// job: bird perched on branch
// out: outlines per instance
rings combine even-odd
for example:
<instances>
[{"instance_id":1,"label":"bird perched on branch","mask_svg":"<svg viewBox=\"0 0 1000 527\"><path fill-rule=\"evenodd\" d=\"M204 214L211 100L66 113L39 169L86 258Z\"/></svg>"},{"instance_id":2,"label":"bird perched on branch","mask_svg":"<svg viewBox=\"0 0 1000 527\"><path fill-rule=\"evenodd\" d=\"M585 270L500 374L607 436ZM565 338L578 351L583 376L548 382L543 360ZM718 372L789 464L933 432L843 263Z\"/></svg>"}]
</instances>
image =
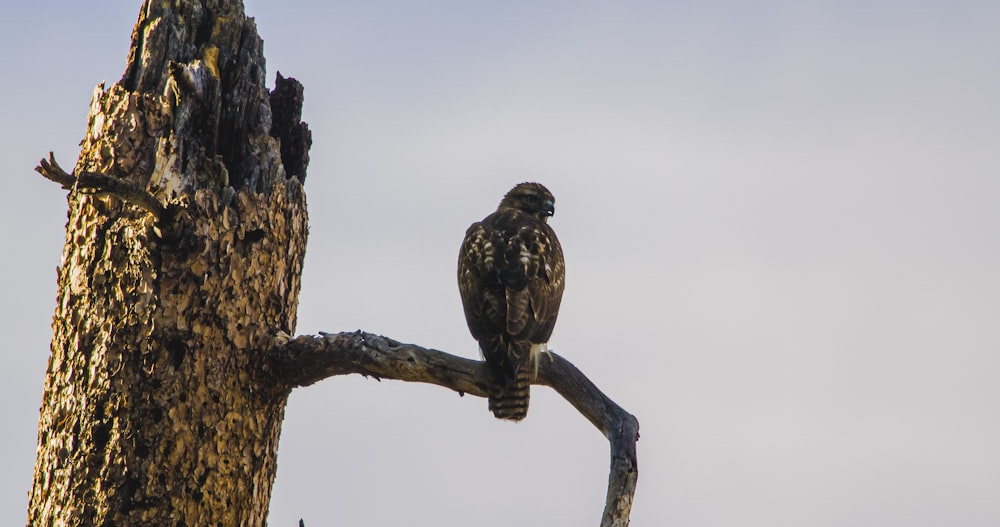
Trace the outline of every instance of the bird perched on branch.
<instances>
[{"instance_id":1,"label":"bird perched on branch","mask_svg":"<svg viewBox=\"0 0 1000 527\"><path fill-rule=\"evenodd\" d=\"M554 231L546 222L554 213L554 197L542 184L521 182L504 196L496 211L468 228L460 251L458 269L458 282L467 323L471 333L477 341L491 373L491 385L488 391L489 409L497 418L518 421L526 416L532 382L540 354L547 351L547 343L555 324L564 288L564 261L562 249Z\"/></svg>"}]
</instances>

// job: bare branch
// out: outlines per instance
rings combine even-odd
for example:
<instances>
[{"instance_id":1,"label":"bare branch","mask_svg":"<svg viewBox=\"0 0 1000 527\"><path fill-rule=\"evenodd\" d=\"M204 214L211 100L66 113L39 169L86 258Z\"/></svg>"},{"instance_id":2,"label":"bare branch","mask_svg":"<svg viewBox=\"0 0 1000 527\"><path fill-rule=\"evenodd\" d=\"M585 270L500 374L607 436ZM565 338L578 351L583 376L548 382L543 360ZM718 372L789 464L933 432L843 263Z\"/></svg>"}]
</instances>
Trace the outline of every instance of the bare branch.
<instances>
[{"instance_id":1,"label":"bare branch","mask_svg":"<svg viewBox=\"0 0 1000 527\"><path fill-rule=\"evenodd\" d=\"M155 197L142 188L128 181L103 174L91 172L82 172L76 175L65 172L54 159L54 154L50 151L48 160L42 159L39 164L34 170L47 179L60 184L65 190L91 190L97 192L110 194L126 202L135 204L145 209L159 219L164 216L165 208Z\"/></svg>"},{"instance_id":2,"label":"bare branch","mask_svg":"<svg viewBox=\"0 0 1000 527\"><path fill-rule=\"evenodd\" d=\"M489 378L485 363L363 332L354 332L278 339L268 358L267 369L281 382L291 388L310 385L328 377L355 373L376 378L435 384L465 394L486 397ZM637 419L604 395L588 378L566 359L550 351L548 358L540 361L535 384L550 386L566 399L605 435L610 442L611 462L607 499L601 523L601 527L624 527L628 525L632 501L637 481L636 443L639 437Z\"/></svg>"},{"instance_id":3,"label":"bare branch","mask_svg":"<svg viewBox=\"0 0 1000 527\"><path fill-rule=\"evenodd\" d=\"M541 360L537 382L552 387L578 410L608 438L611 451L611 462L608 491L601 527L624 527L628 525L631 507L638 476L636 446L639 436L639 424L637 419L605 395L578 369L562 357L550 351L551 361Z\"/></svg>"}]
</instances>

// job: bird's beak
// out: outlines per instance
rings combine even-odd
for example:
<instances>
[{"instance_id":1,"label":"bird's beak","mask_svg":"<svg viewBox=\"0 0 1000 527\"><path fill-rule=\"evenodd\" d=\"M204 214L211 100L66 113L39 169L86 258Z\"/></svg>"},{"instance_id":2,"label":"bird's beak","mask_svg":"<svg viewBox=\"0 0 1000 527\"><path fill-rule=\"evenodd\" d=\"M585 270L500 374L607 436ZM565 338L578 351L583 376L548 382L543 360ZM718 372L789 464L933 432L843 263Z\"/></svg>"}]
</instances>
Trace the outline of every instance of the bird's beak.
<instances>
[{"instance_id":1,"label":"bird's beak","mask_svg":"<svg viewBox=\"0 0 1000 527\"><path fill-rule=\"evenodd\" d=\"M546 216L553 216L555 211L554 206L554 202L547 200L542 204L542 210Z\"/></svg>"}]
</instances>

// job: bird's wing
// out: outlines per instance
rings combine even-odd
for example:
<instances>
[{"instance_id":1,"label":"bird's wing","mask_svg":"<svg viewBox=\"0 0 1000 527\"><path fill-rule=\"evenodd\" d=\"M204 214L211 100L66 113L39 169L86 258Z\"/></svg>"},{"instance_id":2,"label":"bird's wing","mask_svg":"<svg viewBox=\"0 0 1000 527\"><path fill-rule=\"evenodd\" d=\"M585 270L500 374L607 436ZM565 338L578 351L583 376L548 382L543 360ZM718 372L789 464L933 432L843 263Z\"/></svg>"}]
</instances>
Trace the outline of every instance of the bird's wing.
<instances>
[{"instance_id":1,"label":"bird's wing","mask_svg":"<svg viewBox=\"0 0 1000 527\"><path fill-rule=\"evenodd\" d=\"M508 279L506 297L507 302L506 327L508 333L534 343L546 342L554 326L564 287L564 261L561 247L552 229L546 224L533 223L522 227L507 241L507 264L517 270L508 272Z\"/></svg>"},{"instance_id":2,"label":"bird's wing","mask_svg":"<svg viewBox=\"0 0 1000 527\"><path fill-rule=\"evenodd\" d=\"M502 238L496 230L487 227L481 222L476 222L468 229L460 250L458 266L458 284L468 326L474 338L478 340L497 335L503 331L505 312L505 301L498 276L497 250L502 243Z\"/></svg>"}]
</instances>

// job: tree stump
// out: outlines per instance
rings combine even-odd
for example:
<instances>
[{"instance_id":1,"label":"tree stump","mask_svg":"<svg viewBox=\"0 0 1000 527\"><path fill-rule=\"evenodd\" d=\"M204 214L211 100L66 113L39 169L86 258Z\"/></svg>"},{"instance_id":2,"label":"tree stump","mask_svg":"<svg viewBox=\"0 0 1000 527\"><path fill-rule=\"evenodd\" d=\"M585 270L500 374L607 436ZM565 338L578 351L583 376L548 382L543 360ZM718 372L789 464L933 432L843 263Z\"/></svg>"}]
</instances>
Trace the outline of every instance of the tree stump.
<instances>
[{"instance_id":1,"label":"tree stump","mask_svg":"<svg viewBox=\"0 0 1000 527\"><path fill-rule=\"evenodd\" d=\"M69 186L67 235L58 276L59 291L39 426L39 447L29 508L30 525L264 525L275 472L275 457L288 386L276 385L257 368L276 330L293 332L307 232L306 200L302 185L308 160L309 132L300 120L301 85L279 77L273 94L266 91L262 41L239 1L165 3L146 1L136 25L125 75L117 84L95 89L82 150Z\"/></svg>"}]
</instances>

